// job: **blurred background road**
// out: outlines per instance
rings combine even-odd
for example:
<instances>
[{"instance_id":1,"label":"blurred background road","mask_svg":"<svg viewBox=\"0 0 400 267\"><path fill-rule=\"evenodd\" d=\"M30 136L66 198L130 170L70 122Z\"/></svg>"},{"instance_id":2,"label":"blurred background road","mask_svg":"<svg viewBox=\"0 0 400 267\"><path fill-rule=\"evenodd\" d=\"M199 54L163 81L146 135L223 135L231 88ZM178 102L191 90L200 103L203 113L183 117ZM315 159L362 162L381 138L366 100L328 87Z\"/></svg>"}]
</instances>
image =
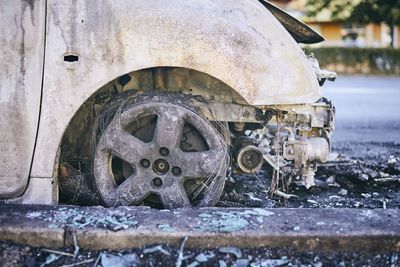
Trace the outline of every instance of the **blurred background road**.
<instances>
[{"instance_id":1,"label":"blurred background road","mask_svg":"<svg viewBox=\"0 0 400 267\"><path fill-rule=\"evenodd\" d=\"M329 99L331 99L336 107L336 129L333 137L334 143L343 141L352 142L381 142L385 143L392 142L400 144L400 77L392 77L346 76L340 75L336 82L327 82L323 88L323 95Z\"/></svg>"}]
</instances>

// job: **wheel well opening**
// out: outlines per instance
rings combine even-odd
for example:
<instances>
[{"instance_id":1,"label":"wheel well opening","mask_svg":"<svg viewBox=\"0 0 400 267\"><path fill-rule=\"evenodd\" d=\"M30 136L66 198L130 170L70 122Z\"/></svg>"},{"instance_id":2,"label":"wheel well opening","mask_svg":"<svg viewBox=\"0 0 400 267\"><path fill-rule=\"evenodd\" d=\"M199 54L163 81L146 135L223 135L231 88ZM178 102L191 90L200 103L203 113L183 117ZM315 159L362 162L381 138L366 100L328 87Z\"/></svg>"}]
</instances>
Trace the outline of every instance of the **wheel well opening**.
<instances>
[{"instance_id":1,"label":"wheel well opening","mask_svg":"<svg viewBox=\"0 0 400 267\"><path fill-rule=\"evenodd\" d=\"M93 152L92 141L93 143L93 126L100 112L115 99L120 98L125 94L129 95L156 92L162 92L198 96L208 102L247 104L245 100L235 91L230 87L219 80L207 74L190 69L174 67L156 67L141 70L122 75L100 88L82 104L71 120L67 127L62 139L60 152L59 169L68 169L68 171L63 173L63 178L59 179L60 197L62 202L71 204L90 205L98 205L101 198L97 195L93 179L91 179L91 163ZM115 173L118 173L119 167L128 165L116 159L110 162L114 165ZM92 192L93 198L80 197L82 189L86 192ZM120 173L117 176L116 183L122 183L124 175ZM204 146L203 150L207 150L207 144L199 144L199 146ZM191 150L187 146L184 150Z\"/></svg>"}]
</instances>

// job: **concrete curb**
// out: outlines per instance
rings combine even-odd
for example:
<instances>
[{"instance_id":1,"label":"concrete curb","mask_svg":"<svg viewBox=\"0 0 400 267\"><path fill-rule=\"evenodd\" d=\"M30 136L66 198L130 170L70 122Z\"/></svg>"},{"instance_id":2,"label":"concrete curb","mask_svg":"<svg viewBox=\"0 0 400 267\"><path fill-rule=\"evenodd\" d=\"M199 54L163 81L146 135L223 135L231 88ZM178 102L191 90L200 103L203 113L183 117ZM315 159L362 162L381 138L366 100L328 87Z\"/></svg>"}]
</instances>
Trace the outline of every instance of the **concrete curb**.
<instances>
[{"instance_id":1,"label":"concrete curb","mask_svg":"<svg viewBox=\"0 0 400 267\"><path fill-rule=\"evenodd\" d=\"M244 248L261 247L293 247L300 250L329 251L333 250L352 251L400 251L400 210L327 209L239 209L213 208L167 211L161 211L140 207L124 207L108 209L100 207L33 206L21 205L0 205L0 239L38 247L59 248L73 245L73 237L75 236L80 247L84 249L100 250L105 249L118 250L142 247L155 244L179 245L184 237L188 237L186 247L199 248L233 246Z\"/></svg>"}]
</instances>

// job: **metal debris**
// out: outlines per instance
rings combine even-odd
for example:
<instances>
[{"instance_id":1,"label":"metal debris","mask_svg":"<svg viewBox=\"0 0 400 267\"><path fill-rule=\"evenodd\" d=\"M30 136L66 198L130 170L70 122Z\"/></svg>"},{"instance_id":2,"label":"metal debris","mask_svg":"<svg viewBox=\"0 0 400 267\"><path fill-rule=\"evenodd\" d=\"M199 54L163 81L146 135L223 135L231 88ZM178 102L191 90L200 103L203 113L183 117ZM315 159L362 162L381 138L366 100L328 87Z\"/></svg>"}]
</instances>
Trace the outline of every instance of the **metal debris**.
<instances>
[{"instance_id":1,"label":"metal debris","mask_svg":"<svg viewBox=\"0 0 400 267\"><path fill-rule=\"evenodd\" d=\"M93 259L90 259L86 260L79 262L71 264L59 266L62 267L71 267L83 265L91 263L95 260Z\"/></svg>"},{"instance_id":2,"label":"metal debris","mask_svg":"<svg viewBox=\"0 0 400 267\"><path fill-rule=\"evenodd\" d=\"M72 234L74 246L74 252L73 256L75 260L76 258L77 257L79 253L79 249L80 249L78 245L76 234L76 233L75 229Z\"/></svg>"},{"instance_id":3,"label":"metal debris","mask_svg":"<svg viewBox=\"0 0 400 267\"><path fill-rule=\"evenodd\" d=\"M176 267L181 267L182 263L184 259L184 247L188 239L188 237L185 237L182 242L179 250L178 257L176 263Z\"/></svg>"},{"instance_id":4,"label":"metal debris","mask_svg":"<svg viewBox=\"0 0 400 267\"><path fill-rule=\"evenodd\" d=\"M102 255L102 253L99 253L97 258L93 266L93 267L97 267L100 262Z\"/></svg>"},{"instance_id":5,"label":"metal debris","mask_svg":"<svg viewBox=\"0 0 400 267\"><path fill-rule=\"evenodd\" d=\"M249 265L250 261L249 259L239 259L237 260L236 260L234 264L233 263L232 267L247 267Z\"/></svg>"},{"instance_id":6,"label":"metal debris","mask_svg":"<svg viewBox=\"0 0 400 267\"><path fill-rule=\"evenodd\" d=\"M391 257L391 265L389 266L394 267L398 267L399 265L399 259L398 254L397 252L393 252L393 253Z\"/></svg>"},{"instance_id":7,"label":"metal debris","mask_svg":"<svg viewBox=\"0 0 400 267\"><path fill-rule=\"evenodd\" d=\"M397 163L397 159L392 155L391 155L388 160L387 163L388 164L393 165Z\"/></svg>"},{"instance_id":8,"label":"metal debris","mask_svg":"<svg viewBox=\"0 0 400 267\"><path fill-rule=\"evenodd\" d=\"M382 202L383 207L381 208L386 209L387 207L386 202L387 204L387 198L386 200L385 198L381 200Z\"/></svg>"},{"instance_id":9,"label":"metal debris","mask_svg":"<svg viewBox=\"0 0 400 267\"><path fill-rule=\"evenodd\" d=\"M101 265L105 267L107 266L120 267L132 267L137 266L140 262L139 257L134 253L123 255L116 255L103 253L101 256Z\"/></svg>"},{"instance_id":10,"label":"metal debris","mask_svg":"<svg viewBox=\"0 0 400 267\"><path fill-rule=\"evenodd\" d=\"M212 252L208 252L210 253L201 253L195 257L195 260L200 263L204 263L209 261L211 259L215 257L215 254Z\"/></svg>"},{"instance_id":11,"label":"metal debris","mask_svg":"<svg viewBox=\"0 0 400 267\"><path fill-rule=\"evenodd\" d=\"M288 194L280 191L279 190L275 190L274 193L276 195L282 197L286 199L295 198L299 197L297 196L292 194Z\"/></svg>"},{"instance_id":12,"label":"metal debris","mask_svg":"<svg viewBox=\"0 0 400 267\"><path fill-rule=\"evenodd\" d=\"M384 183L391 182L400 182L400 178L398 175L397 177L395 176L393 177L381 178L377 178L373 180L376 182Z\"/></svg>"},{"instance_id":13,"label":"metal debris","mask_svg":"<svg viewBox=\"0 0 400 267\"><path fill-rule=\"evenodd\" d=\"M41 216L42 214L41 212L33 211L35 212L30 212L27 214L27 218L33 219L31 218L37 218Z\"/></svg>"},{"instance_id":14,"label":"metal debris","mask_svg":"<svg viewBox=\"0 0 400 267\"><path fill-rule=\"evenodd\" d=\"M47 256L46 261L39 266L42 267L43 267L54 262L58 260L61 256L59 254L58 256L54 254L49 254L51 255Z\"/></svg>"},{"instance_id":15,"label":"metal debris","mask_svg":"<svg viewBox=\"0 0 400 267\"><path fill-rule=\"evenodd\" d=\"M309 199L307 199L307 202L311 204L316 205L318 206L319 204L317 201Z\"/></svg>"},{"instance_id":16,"label":"metal debris","mask_svg":"<svg viewBox=\"0 0 400 267\"><path fill-rule=\"evenodd\" d=\"M164 255L171 256L171 255L168 251L164 249L162 245L156 245L158 246L154 246L149 248L144 249L143 253L146 254L150 254L156 252L160 252L164 254Z\"/></svg>"},{"instance_id":17,"label":"metal debris","mask_svg":"<svg viewBox=\"0 0 400 267\"><path fill-rule=\"evenodd\" d=\"M386 178L390 176L388 173L384 172L379 172L379 174L382 178Z\"/></svg>"},{"instance_id":18,"label":"metal debris","mask_svg":"<svg viewBox=\"0 0 400 267\"><path fill-rule=\"evenodd\" d=\"M248 196L250 200L254 201L258 201L261 202L262 200L261 199L254 196L254 193L251 192L249 193L244 194Z\"/></svg>"},{"instance_id":19,"label":"metal debris","mask_svg":"<svg viewBox=\"0 0 400 267\"><path fill-rule=\"evenodd\" d=\"M288 264L289 262L289 260L285 256L280 259L263 259L260 261L255 262L257 263L253 263L252 262L251 267L268 267L283 266L287 266L284 264Z\"/></svg>"},{"instance_id":20,"label":"metal debris","mask_svg":"<svg viewBox=\"0 0 400 267\"><path fill-rule=\"evenodd\" d=\"M65 256L74 257L74 254L61 251L59 251L48 249L43 249L41 250L49 253L51 253Z\"/></svg>"},{"instance_id":21,"label":"metal debris","mask_svg":"<svg viewBox=\"0 0 400 267\"><path fill-rule=\"evenodd\" d=\"M239 259L240 258L242 257L242 253L240 249L235 247L221 247L220 249L219 247L219 252L222 253L232 254L236 256L235 257Z\"/></svg>"},{"instance_id":22,"label":"metal debris","mask_svg":"<svg viewBox=\"0 0 400 267\"><path fill-rule=\"evenodd\" d=\"M199 265L200 265L200 263L196 261L195 261L190 264L186 266L188 267L195 267Z\"/></svg>"}]
</instances>

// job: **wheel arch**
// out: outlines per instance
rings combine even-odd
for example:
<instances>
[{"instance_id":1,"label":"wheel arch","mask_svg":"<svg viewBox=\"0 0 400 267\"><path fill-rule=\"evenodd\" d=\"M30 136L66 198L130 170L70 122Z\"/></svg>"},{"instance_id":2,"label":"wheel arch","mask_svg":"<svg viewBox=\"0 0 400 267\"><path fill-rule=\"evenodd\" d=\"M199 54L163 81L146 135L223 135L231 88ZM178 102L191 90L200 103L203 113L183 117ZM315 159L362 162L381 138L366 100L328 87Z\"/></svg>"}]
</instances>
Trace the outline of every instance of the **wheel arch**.
<instances>
[{"instance_id":1,"label":"wheel arch","mask_svg":"<svg viewBox=\"0 0 400 267\"><path fill-rule=\"evenodd\" d=\"M155 67L131 72L126 74L120 75L97 90L89 97L83 101L65 126L63 133L59 142L60 150L54 161L54 169L58 169L59 183L61 178L60 170L82 169L84 173L90 174L91 170L91 164L90 160L92 150L95 146L93 136L93 130L92 125L95 125L96 120L104 110L109 108L116 101L126 97L126 99L136 95L141 98L155 96L160 93L163 98L170 94L185 94L182 100L187 99L191 101L187 96L192 95L196 100L198 96L202 97L201 101L208 103L209 100L221 102L231 102L243 104L247 104L244 99L231 88L219 80L205 73L190 69L171 67ZM72 183L67 182L67 186L63 186L69 190L73 187ZM88 180L89 187L94 186L93 181ZM166 96L162 96L165 91ZM62 178L64 184L66 180Z\"/></svg>"},{"instance_id":2,"label":"wheel arch","mask_svg":"<svg viewBox=\"0 0 400 267\"><path fill-rule=\"evenodd\" d=\"M232 88L223 82L208 74L197 70L177 67L168 66L166 67L155 67L142 69L121 74L98 88L93 90L91 95L83 99L75 98L74 108L68 108L68 113L64 113L62 119L64 123L59 125L60 130L51 134L44 139L44 136L39 134L39 141L43 140L40 151L36 151L35 158L38 165L34 165L34 169L39 167L42 169L36 169L38 174L32 177L57 177L59 164L63 159L61 157L65 151L61 148L74 146L79 149L83 147L89 148L90 144L91 129L90 125L95 119L94 114L102 109L108 103L120 95L126 93L138 94L147 93L151 93L152 90L157 91L166 91L174 93L182 93L195 96L203 96L205 101L211 100L219 102L227 102L248 105L248 103ZM38 162L40 158L45 159L42 163Z\"/></svg>"},{"instance_id":3,"label":"wheel arch","mask_svg":"<svg viewBox=\"0 0 400 267\"><path fill-rule=\"evenodd\" d=\"M96 90L88 97L80 102L76 109L72 112L65 125L60 138L58 147L68 147L72 146L83 147L89 147L88 140L91 134L91 123L95 123L96 117L100 115L101 111L114 101L121 98L124 94L128 96L137 95L145 95L149 96L164 92L190 95L196 98L200 96L206 105L210 102L224 103L234 103L242 105L248 105L248 103L236 92L230 87L216 78L196 70L169 66L170 67L156 67L143 69L120 75ZM77 144L76 141L86 142L86 144ZM60 155L65 152L61 151Z\"/></svg>"}]
</instances>

